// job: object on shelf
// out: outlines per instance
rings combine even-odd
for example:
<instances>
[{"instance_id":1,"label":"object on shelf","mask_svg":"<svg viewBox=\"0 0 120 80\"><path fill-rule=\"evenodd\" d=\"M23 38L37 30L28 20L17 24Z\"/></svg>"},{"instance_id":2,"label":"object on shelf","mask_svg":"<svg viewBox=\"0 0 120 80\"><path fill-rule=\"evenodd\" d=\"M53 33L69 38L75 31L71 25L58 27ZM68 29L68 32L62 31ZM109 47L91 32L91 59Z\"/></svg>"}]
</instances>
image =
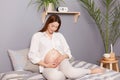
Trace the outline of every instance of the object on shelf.
<instances>
[{"instance_id":1,"label":"object on shelf","mask_svg":"<svg viewBox=\"0 0 120 80\"><path fill-rule=\"evenodd\" d=\"M49 3L48 8L47 6L47 11L53 11L54 9L53 3Z\"/></svg>"},{"instance_id":2,"label":"object on shelf","mask_svg":"<svg viewBox=\"0 0 120 80\"><path fill-rule=\"evenodd\" d=\"M57 10L59 12L68 12L68 7L58 7Z\"/></svg>"}]
</instances>

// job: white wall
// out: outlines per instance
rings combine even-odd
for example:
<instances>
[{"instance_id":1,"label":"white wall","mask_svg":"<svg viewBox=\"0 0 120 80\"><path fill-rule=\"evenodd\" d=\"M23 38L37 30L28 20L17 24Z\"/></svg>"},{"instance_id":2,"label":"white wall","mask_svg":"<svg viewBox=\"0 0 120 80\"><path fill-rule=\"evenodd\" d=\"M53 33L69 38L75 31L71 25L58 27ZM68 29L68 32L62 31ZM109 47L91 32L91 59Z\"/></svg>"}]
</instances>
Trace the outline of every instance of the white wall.
<instances>
[{"instance_id":1,"label":"white wall","mask_svg":"<svg viewBox=\"0 0 120 80\"><path fill-rule=\"evenodd\" d=\"M28 47L28 45L30 41L31 35L35 32L40 28L41 24L40 25L41 19L40 14L38 14L34 8L35 7L30 6L29 8L28 5L28 4L30 0L0 0L0 72L11 70L11 67L7 52L7 49L14 49L14 50L18 49L22 49Z\"/></svg>"}]
</instances>

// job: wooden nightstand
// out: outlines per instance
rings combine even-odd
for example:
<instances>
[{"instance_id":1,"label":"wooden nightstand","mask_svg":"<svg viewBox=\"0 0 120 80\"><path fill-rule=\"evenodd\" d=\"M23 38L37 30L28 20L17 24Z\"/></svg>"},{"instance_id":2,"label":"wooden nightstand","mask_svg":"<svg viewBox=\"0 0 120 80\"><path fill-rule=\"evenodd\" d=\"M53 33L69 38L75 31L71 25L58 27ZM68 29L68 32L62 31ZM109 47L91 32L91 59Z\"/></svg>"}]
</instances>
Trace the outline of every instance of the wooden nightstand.
<instances>
[{"instance_id":1,"label":"wooden nightstand","mask_svg":"<svg viewBox=\"0 0 120 80\"><path fill-rule=\"evenodd\" d=\"M117 58L116 60L107 60L101 59L100 62L100 66L103 67L107 68L111 70L115 70L115 71L119 72L119 67Z\"/></svg>"}]
</instances>

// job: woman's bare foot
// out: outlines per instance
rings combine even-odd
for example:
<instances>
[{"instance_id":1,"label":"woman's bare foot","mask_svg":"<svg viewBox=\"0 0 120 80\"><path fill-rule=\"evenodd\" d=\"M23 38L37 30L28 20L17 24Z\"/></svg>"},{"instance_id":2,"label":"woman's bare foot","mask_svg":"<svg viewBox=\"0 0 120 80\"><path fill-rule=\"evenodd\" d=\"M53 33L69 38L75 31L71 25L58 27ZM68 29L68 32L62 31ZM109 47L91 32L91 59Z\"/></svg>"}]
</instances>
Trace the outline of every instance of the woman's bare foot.
<instances>
[{"instance_id":1,"label":"woman's bare foot","mask_svg":"<svg viewBox=\"0 0 120 80\"><path fill-rule=\"evenodd\" d=\"M105 70L102 68L93 68L95 69L91 69L91 74L103 73L104 73Z\"/></svg>"}]
</instances>

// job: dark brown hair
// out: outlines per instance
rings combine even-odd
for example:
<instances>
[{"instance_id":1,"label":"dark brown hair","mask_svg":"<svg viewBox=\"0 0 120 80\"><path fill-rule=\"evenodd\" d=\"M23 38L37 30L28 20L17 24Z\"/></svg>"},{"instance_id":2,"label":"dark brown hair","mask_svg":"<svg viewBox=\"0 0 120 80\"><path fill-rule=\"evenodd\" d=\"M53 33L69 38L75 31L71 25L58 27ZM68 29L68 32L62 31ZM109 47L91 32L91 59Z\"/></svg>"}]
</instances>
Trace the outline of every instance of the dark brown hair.
<instances>
[{"instance_id":1,"label":"dark brown hair","mask_svg":"<svg viewBox=\"0 0 120 80\"><path fill-rule=\"evenodd\" d=\"M58 29L54 32L58 32L60 28L61 24L61 20L59 16L57 14L53 14L51 15L50 15L46 22L44 26L39 32L43 32L47 30L48 25L53 22L58 22L59 24Z\"/></svg>"}]
</instances>

